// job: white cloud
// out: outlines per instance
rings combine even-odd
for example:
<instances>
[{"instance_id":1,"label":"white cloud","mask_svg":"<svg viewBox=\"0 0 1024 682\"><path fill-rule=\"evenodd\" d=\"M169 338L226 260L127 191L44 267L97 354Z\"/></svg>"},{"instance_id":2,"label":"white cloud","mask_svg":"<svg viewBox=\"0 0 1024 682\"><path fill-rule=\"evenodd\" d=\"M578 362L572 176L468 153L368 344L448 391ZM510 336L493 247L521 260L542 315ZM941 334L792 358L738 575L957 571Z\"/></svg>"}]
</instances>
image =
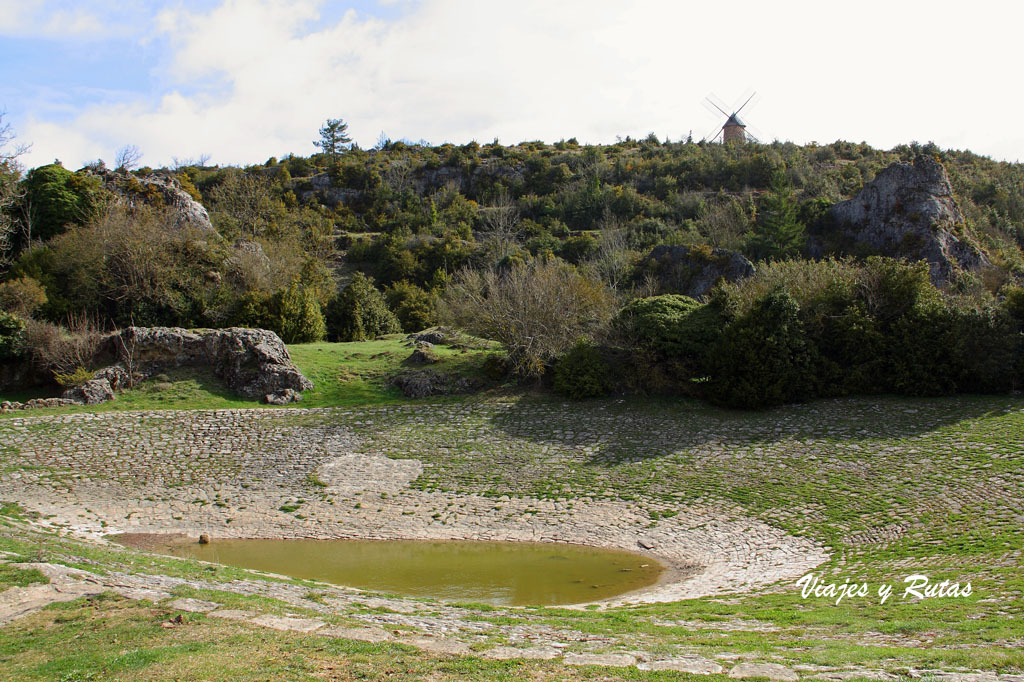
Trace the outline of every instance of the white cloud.
<instances>
[{"instance_id":1,"label":"white cloud","mask_svg":"<svg viewBox=\"0 0 1024 682\"><path fill-rule=\"evenodd\" d=\"M138 28L136 21L138 8L131 7L132 3L90 2L83 1L73 2L66 0L46 0L31 3L24 0L0 0L0 35L23 38L68 39L95 41L115 35L127 33Z\"/></svg>"},{"instance_id":2,"label":"white cloud","mask_svg":"<svg viewBox=\"0 0 1024 682\"><path fill-rule=\"evenodd\" d=\"M99 156L109 157L124 143L138 144L150 165L209 152L217 162L254 162L287 152L310 154L318 126L327 118L342 116L359 144L370 147L380 134L436 142L554 140L575 136L582 141L612 142L616 135L702 136L717 124L700 103L712 91L728 102L753 85L763 98L748 120L767 136L798 141L863 140L884 147L917 139L1012 159L1024 156L1022 136L992 121L1020 110L1021 95L1008 85L1008 66L1016 63L1014 31L1024 11L998 3L961 4L861 2L855 11L819 2L770 3L735 0L724 10L709 3L591 0L527 1L427 0L407 4L400 19L386 22L349 12L331 26L318 23L321 1L228 0L206 13L177 8L157 14L154 29L167 38L173 50L155 80L172 86L155 100L88 106L65 125L35 120L21 134L35 143L31 164L61 156L69 165ZM1003 19L991 21L997 7Z\"/></svg>"}]
</instances>

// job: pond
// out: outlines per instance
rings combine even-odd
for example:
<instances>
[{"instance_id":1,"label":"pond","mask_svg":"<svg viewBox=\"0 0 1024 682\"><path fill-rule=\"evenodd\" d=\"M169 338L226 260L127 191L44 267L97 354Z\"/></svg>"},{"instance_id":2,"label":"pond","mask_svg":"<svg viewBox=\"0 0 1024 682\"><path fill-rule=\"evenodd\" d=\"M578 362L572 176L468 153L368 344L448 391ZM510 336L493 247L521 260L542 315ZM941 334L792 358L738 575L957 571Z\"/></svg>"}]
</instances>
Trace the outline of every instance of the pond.
<instances>
[{"instance_id":1,"label":"pond","mask_svg":"<svg viewBox=\"0 0 1024 682\"><path fill-rule=\"evenodd\" d=\"M655 584L664 568L654 559L630 552L566 544L517 542L332 540L218 539L207 545L149 535L147 540L122 536L110 538L121 543L161 553L411 597L502 605L561 605L607 599Z\"/></svg>"}]
</instances>

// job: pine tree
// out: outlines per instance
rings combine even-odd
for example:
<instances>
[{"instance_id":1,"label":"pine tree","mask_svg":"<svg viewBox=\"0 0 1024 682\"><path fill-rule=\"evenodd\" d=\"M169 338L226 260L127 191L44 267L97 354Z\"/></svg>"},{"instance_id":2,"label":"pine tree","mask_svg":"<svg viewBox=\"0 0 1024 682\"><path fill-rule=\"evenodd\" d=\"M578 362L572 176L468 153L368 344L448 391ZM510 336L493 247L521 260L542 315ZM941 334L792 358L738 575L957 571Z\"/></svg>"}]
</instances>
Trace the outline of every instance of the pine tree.
<instances>
[{"instance_id":1,"label":"pine tree","mask_svg":"<svg viewBox=\"0 0 1024 682\"><path fill-rule=\"evenodd\" d=\"M347 136L347 132L348 124L340 119L328 119L324 125L319 129L320 139L312 143L321 149L323 153L330 155L332 162L336 161L338 156L343 152L345 145L351 142L351 138Z\"/></svg>"},{"instance_id":2,"label":"pine tree","mask_svg":"<svg viewBox=\"0 0 1024 682\"><path fill-rule=\"evenodd\" d=\"M755 234L751 236L748 242L748 248L753 255L761 260L785 258L798 255L806 243L805 226L798 220L798 205L789 186L780 172L773 176L770 192L763 201Z\"/></svg>"}]
</instances>

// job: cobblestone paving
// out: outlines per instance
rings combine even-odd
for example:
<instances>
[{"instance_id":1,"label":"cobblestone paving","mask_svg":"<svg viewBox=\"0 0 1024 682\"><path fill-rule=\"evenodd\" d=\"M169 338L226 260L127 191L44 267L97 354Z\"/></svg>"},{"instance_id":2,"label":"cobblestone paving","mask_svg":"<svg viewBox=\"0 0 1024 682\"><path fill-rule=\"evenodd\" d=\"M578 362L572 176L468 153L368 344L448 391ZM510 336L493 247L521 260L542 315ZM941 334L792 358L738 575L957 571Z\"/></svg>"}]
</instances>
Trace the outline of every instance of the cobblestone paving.
<instances>
[{"instance_id":1,"label":"cobblestone paving","mask_svg":"<svg viewBox=\"0 0 1024 682\"><path fill-rule=\"evenodd\" d=\"M16 499L46 518L46 523L85 534L171 532L222 537L380 538L503 540L568 542L643 551L662 560L670 569L663 584L624 598L627 602L666 601L755 588L802 575L826 559L825 551L808 539L794 537L744 514L733 504L699 502L672 508L673 515L654 525L647 509L628 502L587 498L545 499L417 490L408 488L424 471L417 459L394 459L366 452L353 427L370 427L374 421L326 411L234 410L230 411L73 415L53 420L17 420L8 425L8 442L20 451L8 460L18 468L0 477L0 499ZM332 424L296 425L296 418Z\"/></svg>"},{"instance_id":2,"label":"cobblestone paving","mask_svg":"<svg viewBox=\"0 0 1024 682\"><path fill-rule=\"evenodd\" d=\"M646 551L675 569L666 583L622 601L646 602L731 592L793 592L793 580L815 567L836 575L852 569L877 575L956 568L987 590L975 617L1001 619L1021 616L1019 582L1003 587L1007 576L1019 575L1024 543L1024 436L1019 399L915 401L874 400L824 401L761 414L723 412L702 407L606 401L580 406L553 401L499 401L395 406L349 410L253 410L86 414L11 418L0 421L0 497L44 515L37 523L92 538L114 532L206 532L216 537L302 537L437 538L568 541ZM282 600L304 614L264 614L182 601L183 605L269 627L314 628L315 633L375 641L393 639L441 653L475 652L496 658L565 658L566 662L702 673L724 670L735 676L895 679L892 670L819 666L778 666L776 654L698 655L704 651L673 646L655 634L590 633L551 625L519 611L498 610L486 616L458 607L374 596L329 586L313 601L304 587L255 580L199 584L168 577L114 574L91 579L130 595L181 596L181 588L230 591ZM787 625L738 617L709 621L651 617L649 625L722 636L738 631L787 638ZM935 647L928 633L857 632L820 628L813 636L868 647ZM1024 682L1024 676L914 670L937 679ZM1024 644L1007 640L983 645L1011 649ZM947 640L943 648L983 646ZM328 623L321 628L308 618L316 613ZM329 624L339 613L350 622Z\"/></svg>"}]
</instances>

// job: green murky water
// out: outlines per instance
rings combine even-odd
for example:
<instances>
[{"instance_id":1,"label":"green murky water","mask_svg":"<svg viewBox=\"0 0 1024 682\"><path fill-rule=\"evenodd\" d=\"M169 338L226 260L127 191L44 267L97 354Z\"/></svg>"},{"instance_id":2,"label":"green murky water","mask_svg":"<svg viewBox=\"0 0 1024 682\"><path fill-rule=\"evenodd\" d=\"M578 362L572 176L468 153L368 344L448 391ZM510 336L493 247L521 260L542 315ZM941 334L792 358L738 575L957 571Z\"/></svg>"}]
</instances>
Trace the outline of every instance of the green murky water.
<instances>
[{"instance_id":1,"label":"green murky water","mask_svg":"<svg viewBox=\"0 0 1024 682\"><path fill-rule=\"evenodd\" d=\"M371 590L388 592L414 597L508 605L544 605L569 604L605 599L655 584L664 568L651 558L627 552L566 544L450 541L268 540L263 539L215 540L210 544L148 545L150 549L169 554Z\"/></svg>"}]
</instances>

